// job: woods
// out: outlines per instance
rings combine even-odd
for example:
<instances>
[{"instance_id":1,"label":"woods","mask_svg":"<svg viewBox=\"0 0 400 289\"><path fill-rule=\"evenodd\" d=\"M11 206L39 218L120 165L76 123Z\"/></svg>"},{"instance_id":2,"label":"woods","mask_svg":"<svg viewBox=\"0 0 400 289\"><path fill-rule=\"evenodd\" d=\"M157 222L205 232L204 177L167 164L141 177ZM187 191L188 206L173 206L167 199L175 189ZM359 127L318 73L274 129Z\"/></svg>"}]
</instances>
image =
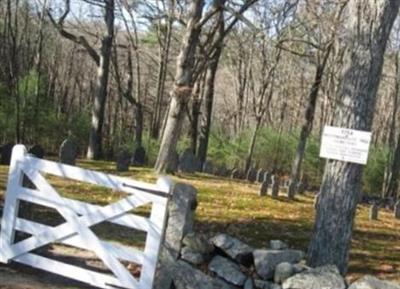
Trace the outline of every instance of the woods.
<instances>
[{"instance_id":1,"label":"woods","mask_svg":"<svg viewBox=\"0 0 400 289\"><path fill-rule=\"evenodd\" d=\"M178 159L182 152L190 152L197 161L195 171L204 172L206 166L236 170L245 176L251 170L269 170L279 180L290 182L286 195L293 201L307 183L307 191L319 193L314 228L308 254L308 263L313 266L336 264L342 274L346 274L356 208L363 195L395 203L399 195L400 159L399 85L400 77L400 23L396 19L400 4L397 0L364 1L360 0L321 1L299 0L199 0L183 1L167 0L145 1L115 0L2 0L0 7L0 144L22 143L31 146L39 143L50 155L56 155L62 142L68 138L78 144L80 156L92 160L115 160L121 152L128 152L128 159L139 152L144 164L159 173L179 174ZM319 158L320 139L325 125L372 132L372 143L368 163L365 167L356 164Z\"/></svg>"}]
</instances>

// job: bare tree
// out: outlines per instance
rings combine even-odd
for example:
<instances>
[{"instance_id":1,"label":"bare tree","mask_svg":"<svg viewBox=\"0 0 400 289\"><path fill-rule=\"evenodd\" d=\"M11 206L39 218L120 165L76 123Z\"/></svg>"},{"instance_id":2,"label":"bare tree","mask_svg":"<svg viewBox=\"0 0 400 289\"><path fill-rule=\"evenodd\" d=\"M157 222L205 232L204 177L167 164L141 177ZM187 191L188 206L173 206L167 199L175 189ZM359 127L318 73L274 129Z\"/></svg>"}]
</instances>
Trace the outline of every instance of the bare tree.
<instances>
[{"instance_id":1,"label":"bare tree","mask_svg":"<svg viewBox=\"0 0 400 289\"><path fill-rule=\"evenodd\" d=\"M350 8L345 38L346 52L344 59L343 79L340 90L333 125L340 127L369 131L372 125L376 101L376 95L380 81L386 45L393 24L399 10L400 2L396 0L369 1L355 0L349 3ZM308 265L317 266L328 264L336 264L343 275L347 272L350 242L352 235L353 222L361 190L361 180L363 169L361 165L345 162L331 160L327 162L321 187L313 234L308 253Z\"/></svg>"}]
</instances>

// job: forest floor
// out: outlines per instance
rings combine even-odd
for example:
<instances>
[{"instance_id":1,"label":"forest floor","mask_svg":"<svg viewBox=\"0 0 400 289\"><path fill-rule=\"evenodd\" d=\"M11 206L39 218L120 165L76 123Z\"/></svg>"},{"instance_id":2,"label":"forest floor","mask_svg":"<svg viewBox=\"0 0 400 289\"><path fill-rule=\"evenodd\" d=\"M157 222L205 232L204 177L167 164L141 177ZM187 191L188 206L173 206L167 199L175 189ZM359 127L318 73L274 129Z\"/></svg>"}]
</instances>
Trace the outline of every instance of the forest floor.
<instances>
[{"instance_id":1,"label":"forest floor","mask_svg":"<svg viewBox=\"0 0 400 289\"><path fill-rule=\"evenodd\" d=\"M260 185L202 174L194 175L178 175L174 177L174 181L188 183L198 188L198 207L196 211L196 230L210 236L220 232L228 233L256 247L265 247L270 239L279 239L285 241L293 248L306 250L310 239L314 220L313 193L307 193L290 202L282 195L277 199L257 196ZM357 210L352 246L348 279L352 280L366 274L371 274L381 278L400 282L400 220L395 220L391 211L383 209L379 211L379 220L371 222L368 218L368 206L360 205ZM13 264L10 266L0 265L0 288L34 289L39 288L61 288L65 289L90 288L70 283L66 280L49 274L18 265ZM104 205L120 198L121 194L102 188L77 182L66 181L62 179L50 177L48 181L64 196L97 204ZM104 225L93 229L103 239L122 242L128 245L141 246L145 236ZM129 172L118 174L136 179L154 182L156 178L151 169L132 167ZM98 162L80 161L77 166L115 174L115 164L110 162ZM42 218L43 222L57 224L63 221L56 213L41 209L34 213L35 217ZM0 165L0 197L3 198L7 180L8 167ZM140 214L146 214L147 208L136 211ZM12 286L13 282L17 282L19 286ZM73 255L82 253L73 251ZM52 247L57 250L61 247Z\"/></svg>"}]
</instances>

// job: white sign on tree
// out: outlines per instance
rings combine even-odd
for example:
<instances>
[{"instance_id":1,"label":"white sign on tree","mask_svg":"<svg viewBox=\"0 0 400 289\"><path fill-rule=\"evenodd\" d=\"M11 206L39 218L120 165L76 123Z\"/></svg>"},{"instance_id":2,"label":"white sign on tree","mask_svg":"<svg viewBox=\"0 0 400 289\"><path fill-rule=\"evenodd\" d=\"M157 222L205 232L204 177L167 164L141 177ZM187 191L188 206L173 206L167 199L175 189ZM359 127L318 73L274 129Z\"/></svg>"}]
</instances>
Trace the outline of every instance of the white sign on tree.
<instances>
[{"instance_id":1,"label":"white sign on tree","mask_svg":"<svg viewBox=\"0 0 400 289\"><path fill-rule=\"evenodd\" d=\"M330 159L366 165L367 162L371 137L371 132L342 128L329 126L325 126L322 137L320 153L320 157Z\"/></svg>"}]
</instances>

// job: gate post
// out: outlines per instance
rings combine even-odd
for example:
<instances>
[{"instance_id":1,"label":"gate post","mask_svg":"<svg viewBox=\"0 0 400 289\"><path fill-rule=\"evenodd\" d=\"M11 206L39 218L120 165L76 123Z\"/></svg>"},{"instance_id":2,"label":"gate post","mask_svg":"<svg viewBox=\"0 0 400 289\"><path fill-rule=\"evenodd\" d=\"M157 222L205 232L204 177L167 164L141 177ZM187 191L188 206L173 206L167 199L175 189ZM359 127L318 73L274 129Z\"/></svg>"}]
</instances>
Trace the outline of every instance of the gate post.
<instances>
[{"instance_id":1,"label":"gate post","mask_svg":"<svg viewBox=\"0 0 400 289\"><path fill-rule=\"evenodd\" d=\"M169 202L168 211L168 218L167 225L165 230L164 239L162 243L156 275L154 282L153 289L170 289L172 284L173 274L173 268L177 265L178 257L179 259L183 239L187 234L193 231L194 218L194 214L197 204L197 191L193 186L185 184L179 184L179 183L174 186L172 197Z\"/></svg>"}]
</instances>

